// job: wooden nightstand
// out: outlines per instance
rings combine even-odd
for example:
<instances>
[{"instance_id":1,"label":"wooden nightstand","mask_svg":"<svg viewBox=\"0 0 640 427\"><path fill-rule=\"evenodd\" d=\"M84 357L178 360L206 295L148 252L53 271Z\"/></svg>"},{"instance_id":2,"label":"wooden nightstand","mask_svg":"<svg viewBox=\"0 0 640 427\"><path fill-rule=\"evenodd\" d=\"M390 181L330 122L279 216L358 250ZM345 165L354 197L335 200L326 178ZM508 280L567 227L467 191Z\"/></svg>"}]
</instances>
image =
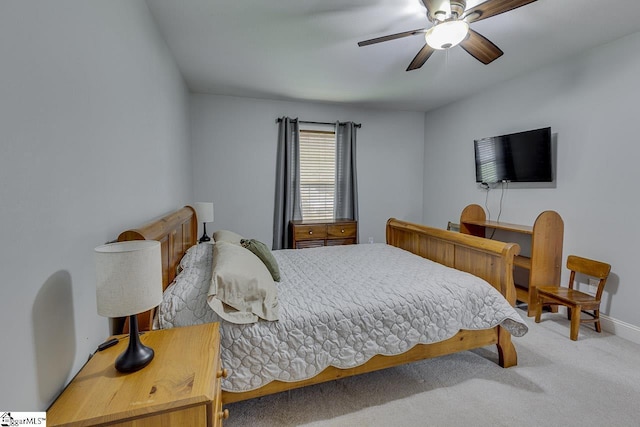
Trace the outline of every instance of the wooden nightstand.
<instances>
[{"instance_id":1,"label":"wooden nightstand","mask_svg":"<svg viewBox=\"0 0 640 427\"><path fill-rule=\"evenodd\" d=\"M115 358L128 346L128 337L124 337L118 344L94 355L47 411L47 426L87 426L98 425L137 426L220 426L224 418L228 417L228 411L222 411L221 392L221 377L226 376L226 371L221 366L219 353L220 337L217 323L147 332L140 336L142 343L154 349L155 357L148 366L134 373L123 374L114 369Z\"/></svg>"},{"instance_id":2,"label":"wooden nightstand","mask_svg":"<svg viewBox=\"0 0 640 427\"><path fill-rule=\"evenodd\" d=\"M290 222L291 247L297 249L325 246L355 244L357 240L357 221L348 219L335 219L337 220L319 222L296 220Z\"/></svg>"}]
</instances>

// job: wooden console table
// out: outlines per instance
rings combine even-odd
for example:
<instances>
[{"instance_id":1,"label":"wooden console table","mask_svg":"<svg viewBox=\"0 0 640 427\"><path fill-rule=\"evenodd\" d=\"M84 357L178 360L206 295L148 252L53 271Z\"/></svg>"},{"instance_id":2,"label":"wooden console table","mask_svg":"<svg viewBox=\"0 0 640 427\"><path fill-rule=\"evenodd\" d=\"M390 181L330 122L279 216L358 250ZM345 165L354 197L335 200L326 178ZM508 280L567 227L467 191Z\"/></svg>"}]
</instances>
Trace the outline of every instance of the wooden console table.
<instances>
[{"instance_id":1,"label":"wooden console table","mask_svg":"<svg viewBox=\"0 0 640 427\"><path fill-rule=\"evenodd\" d=\"M524 302L528 305L526 314L530 317L535 315L536 291L537 286L546 285L552 285L559 286L562 267L562 259L564 224L562 219L556 211L545 211L539 214L533 226L522 225L491 221L487 221L484 209L480 205L473 204L468 206L462 211L460 219L460 232L486 238L486 229L492 229L529 235L531 240L531 257L517 255L514 260L514 266L528 270L528 284L516 283L516 296L517 300Z\"/></svg>"}]
</instances>

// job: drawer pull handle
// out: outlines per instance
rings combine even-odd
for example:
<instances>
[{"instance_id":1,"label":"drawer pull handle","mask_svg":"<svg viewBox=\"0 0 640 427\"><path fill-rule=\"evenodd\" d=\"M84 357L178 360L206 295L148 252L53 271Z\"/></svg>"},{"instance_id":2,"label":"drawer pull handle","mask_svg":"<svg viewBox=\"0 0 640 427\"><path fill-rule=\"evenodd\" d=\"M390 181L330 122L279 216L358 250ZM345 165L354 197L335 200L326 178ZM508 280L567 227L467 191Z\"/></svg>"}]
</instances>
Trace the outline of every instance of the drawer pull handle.
<instances>
[{"instance_id":1,"label":"drawer pull handle","mask_svg":"<svg viewBox=\"0 0 640 427\"><path fill-rule=\"evenodd\" d=\"M228 419L229 415L229 411L228 409L224 409L224 410L218 413L219 420L220 419Z\"/></svg>"},{"instance_id":2,"label":"drawer pull handle","mask_svg":"<svg viewBox=\"0 0 640 427\"><path fill-rule=\"evenodd\" d=\"M217 372L217 376L218 378L222 377L223 378L227 378L228 374L228 372L226 368L224 368Z\"/></svg>"},{"instance_id":3,"label":"drawer pull handle","mask_svg":"<svg viewBox=\"0 0 640 427\"><path fill-rule=\"evenodd\" d=\"M312 235L313 233L313 232L311 229L309 232L309 235Z\"/></svg>"},{"instance_id":4,"label":"drawer pull handle","mask_svg":"<svg viewBox=\"0 0 640 427\"><path fill-rule=\"evenodd\" d=\"M346 231L343 229L342 228L341 233L344 233Z\"/></svg>"}]
</instances>

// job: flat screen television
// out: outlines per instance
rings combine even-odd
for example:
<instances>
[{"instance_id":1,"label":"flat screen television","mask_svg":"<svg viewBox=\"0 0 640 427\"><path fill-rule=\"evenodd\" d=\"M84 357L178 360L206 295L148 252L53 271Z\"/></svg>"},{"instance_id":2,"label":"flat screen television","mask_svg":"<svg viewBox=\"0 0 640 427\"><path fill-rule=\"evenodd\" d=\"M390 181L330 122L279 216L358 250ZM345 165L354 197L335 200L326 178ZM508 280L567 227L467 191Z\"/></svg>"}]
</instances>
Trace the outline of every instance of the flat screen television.
<instances>
[{"instance_id":1,"label":"flat screen television","mask_svg":"<svg viewBox=\"0 0 640 427\"><path fill-rule=\"evenodd\" d=\"M474 140L476 176L476 182L483 183L510 182L553 182L551 136L551 127L504 135Z\"/></svg>"}]
</instances>

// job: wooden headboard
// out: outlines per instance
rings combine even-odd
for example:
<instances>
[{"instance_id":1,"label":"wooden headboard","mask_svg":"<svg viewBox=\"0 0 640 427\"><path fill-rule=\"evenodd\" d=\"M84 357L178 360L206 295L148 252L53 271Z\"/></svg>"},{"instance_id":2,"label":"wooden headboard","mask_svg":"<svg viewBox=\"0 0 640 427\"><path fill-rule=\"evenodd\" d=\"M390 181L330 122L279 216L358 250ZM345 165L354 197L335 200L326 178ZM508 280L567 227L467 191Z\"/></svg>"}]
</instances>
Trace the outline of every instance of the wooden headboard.
<instances>
[{"instance_id":1,"label":"wooden headboard","mask_svg":"<svg viewBox=\"0 0 640 427\"><path fill-rule=\"evenodd\" d=\"M195 209L190 206L186 206L161 218L149 222L138 228L127 230L118 235L118 242L136 240L155 240L161 242L162 262L163 291L170 285L177 273L178 265L187 249L197 243L197 219ZM150 330L152 325L153 310L138 315L139 330Z\"/></svg>"}]
</instances>

